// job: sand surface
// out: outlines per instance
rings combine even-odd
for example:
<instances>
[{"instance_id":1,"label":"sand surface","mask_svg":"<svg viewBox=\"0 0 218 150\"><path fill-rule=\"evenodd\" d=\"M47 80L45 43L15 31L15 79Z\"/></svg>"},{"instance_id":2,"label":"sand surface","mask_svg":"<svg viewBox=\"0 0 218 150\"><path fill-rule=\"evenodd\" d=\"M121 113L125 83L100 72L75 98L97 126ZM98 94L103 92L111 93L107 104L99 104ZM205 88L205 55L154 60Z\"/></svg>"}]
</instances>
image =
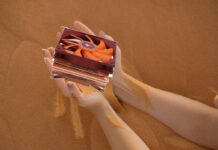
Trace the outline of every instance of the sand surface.
<instances>
[{"instance_id":1,"label":"sand surface","mask_svg":"<svg viewBox=\"0 0 218 150\"><path fill-rule=\"evenodd\" d=\"M97 33L100 29L113 36L118 41L122 51L122 61L125 71L138 79L155 87L177 93L197 100L213 107L213 98L215 94L212 90L218 90L218 74L217 70L218 62L218 14L218 2L210 0L180 0L176 1L166 0L161 1L155 0L122 0L100 1L94 0L90 1L80 0L52 0L48 1L42 0L0 0L0 57L0 150L110 150L109 145L99 125L93 116L87 110L80 108L80 112L86 136L83 140L75 140L72 127L70 120L71 116L68 108L66 115L58 119L54 117L55 109L56 87L53 81L49 80L49 75L43 62L41 48L56 45L56 33L61 25L72 27L73 20L80 20L89 26ZM129 125L148 145L151 149L158 150L201 150L206 149L187 140L179 136L167 127L147 114L137 110L130 106L125 105L126 111L120 114L120 115ZM64 103L69 107L69 101Z\"/></svg>"}]
</instances>

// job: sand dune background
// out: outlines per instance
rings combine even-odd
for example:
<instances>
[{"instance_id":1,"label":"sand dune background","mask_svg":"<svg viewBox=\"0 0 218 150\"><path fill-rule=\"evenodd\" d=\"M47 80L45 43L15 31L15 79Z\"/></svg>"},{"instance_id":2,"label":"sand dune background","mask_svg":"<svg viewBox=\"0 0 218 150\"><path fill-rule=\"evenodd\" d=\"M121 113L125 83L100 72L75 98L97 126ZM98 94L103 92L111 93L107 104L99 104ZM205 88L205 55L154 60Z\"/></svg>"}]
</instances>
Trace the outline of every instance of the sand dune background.
<instances>
[{"instance_id":1,"label":"sand dune background","mask_svg":"<svg viewBox=\"0 0 218 150\"><path fill-rule=\"evenodd\" d=\"M84 140L75 140L72 127L70 120L70 112L58 119L54 117L56 92L57 90L53 81L49 80L49 75L43 62L41 48L56 45L56 33L61 25L72 27L73 21L78 20L83 22L96 32L101 29L118 41L122 51L122 61L125 71L140 80L153 86L180 94L197 100L208 105L213 106L214 90L218 90L218 73L217 69L218 63L218 2L214 0L177 0L179 1L167 0L160 1L156 0L111 0L106 1L88 0L35 0L0 0L0 114L0 150L110 150L109 145L100 127L97 122L87 110L80 108L81 117L86 136ZM199 150L206 149L187 140L179 136L161 123L145 113L139 111L130 106L125 105L127 111L120 114L120 115L148 145L151 149L158 150ZM66 102L67 107L70 102Z\"/></svg>"}]
</instances>

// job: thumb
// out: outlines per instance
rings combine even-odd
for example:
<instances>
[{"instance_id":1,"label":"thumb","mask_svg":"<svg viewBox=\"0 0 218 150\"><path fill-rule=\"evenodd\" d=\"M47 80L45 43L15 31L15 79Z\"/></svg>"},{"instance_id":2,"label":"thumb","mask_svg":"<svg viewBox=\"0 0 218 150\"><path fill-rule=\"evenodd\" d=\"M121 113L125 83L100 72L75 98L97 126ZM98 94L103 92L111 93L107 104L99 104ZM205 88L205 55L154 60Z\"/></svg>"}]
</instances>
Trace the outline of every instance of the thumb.
<instances>
[{"instance_id":1,"label":"thumb","mask_svg":"<svg viewBox=\"0 0 218 150\"><path fill-rule=\"evenodd\" d=\"M72 97L76 98L76 100L80 101L84 100L84 97L82 93L76 84L70 81L68 81L67 84L67 86Z\"/></svg>"}]
</instances>

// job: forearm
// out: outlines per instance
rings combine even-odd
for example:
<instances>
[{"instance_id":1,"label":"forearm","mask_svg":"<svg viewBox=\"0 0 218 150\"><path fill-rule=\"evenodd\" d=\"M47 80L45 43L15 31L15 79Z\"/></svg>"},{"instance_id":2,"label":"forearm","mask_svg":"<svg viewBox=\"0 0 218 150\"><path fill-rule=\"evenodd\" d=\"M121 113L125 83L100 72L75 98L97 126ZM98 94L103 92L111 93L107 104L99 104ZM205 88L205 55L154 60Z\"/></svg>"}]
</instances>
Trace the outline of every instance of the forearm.
<instances>
[{"instance_id":1,"label":"forearm","mask_svg":"<svg viewBox=\"0 0 218 150\"><path fill-rule=\"evenodd\" d=\"M139 109L148 113L168 126L176 132L181 135L199 144L213 148L217 147L216 143L216 139L218 139L218 110L198 102L182 96L161 90L154 88L143 83L139 81L124 73L123 72L120 76L121 79L114 81L114 91L117 96L122 99L126 102L134 106Z\"/></svg>"},{"instance_id":2,"label":"forearm","mask_svg":"<svg viewBox=\"0 0 218 150\"><path fill-rule=\"evenodd\" d=\"M218 148L217 142L218 136L218 110L214 108L208 106L204 104L186 97L175 94L154 88L150 88L150 93L149 95L151 100L154 107L153 111L150 114L168 126L180 135L185 137L189 139L198 144L212 148Z\"/></svg>"},{"instance_id":3,"label":"forearm","mask_svg":"<svg viewBox=\"0 0 218 150\"><path fill-rule=\"evenodd\" d=\"M117 115L109 104L110 103L104 103L99 106L95 106L95 107L91 109L91 111L97 119L101 126L113 150L131 150L135 149L140 150L147 150L149 149L146 145L126 123Z\"/></svg>"}]
</instances>

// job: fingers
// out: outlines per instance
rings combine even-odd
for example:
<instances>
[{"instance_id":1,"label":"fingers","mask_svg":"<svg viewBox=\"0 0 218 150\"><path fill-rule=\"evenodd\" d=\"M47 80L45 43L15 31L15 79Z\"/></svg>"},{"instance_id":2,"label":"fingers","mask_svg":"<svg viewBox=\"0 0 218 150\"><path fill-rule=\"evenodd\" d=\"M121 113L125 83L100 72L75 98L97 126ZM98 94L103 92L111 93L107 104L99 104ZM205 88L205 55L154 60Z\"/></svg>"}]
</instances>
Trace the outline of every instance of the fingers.
<instances>
[{"instance_id":1,"label":"fingers","mask_svg":"<svg viewBox=\"0 0 218 150\"><path fill-rule=\"evenodd\" d=\"M68 27L62 26L60 26L61 32L62 34L64 30L64 29Z\"/></svg>"},{"instance_id":2,"label":"fingers","mask_svg":"<svg viewBox=\"0 0 218 150\"><path fill-rule=\"evenodd\" d=\"M62 33L61 32L57 32L57 35L56 36L58 41L61 37Z\"/></svg>"},{"instance_id":3,"label":"fingers","mask_svg":"<svg viewBox=\"0 0 218 150\"><path fill-rule=\"evenodd\" d=\"M81 101L85 98L84 97L77 85L74 83L69 81L68 83L67 81L67 86L70 93L70 95L71 93L73 97L74 96L77 100Z\"/></svg>"},{"instance_id":4,"label":"fingers","mask_svg":"<svg viewBox=\"0 0 218 150\"><path fill-rule=\"evenodd\" d=\"M114 41L114 39L110 36L106 34L105 33L105 32L101 30L99 33L99 36L106 39Z\"/></svg>"},{"instance_id":5,"label":"fingers","mask_svg":"<svg viewBox=\"0 0 218 150\"><path fill-rule=\"evenodd\" d=\"M44 57L44 61L49 72L51 75L52 63L52 62L50 58Z\"/></svg>"},{"instance_id":6,"label":"fingers","mask_svg":"<svg viewBox=\"0 0 218 150\"><path fill-rule=\"evenodd\" d=\"M74 97L77 101L79 106L89 108L94 108L92 107L98 105L99 101L99 100L104 98L102 94L94 88L93 88L89 86L83 86L85 90L82 92L78 86L74 83L69 81L68 83L67 81L67 86L70 93L72 97Z\"/></svg>"},{"instance_id":7,"label":"fingers","mask_svg":"<svg viewBox=\"0 0 218 150\"><path fill-rule=\"evenodd\" d=\"M81 32L87 33L88 34L95 35L93 31L86 26L86 25L79 21L74 21L73 27L77 30Z\"/></svg>"},{"instance_id":8,"label":"fingers","mask_svg":"<svg viewBox=\"0 0 218 150\"><path fill-rule=\"evenodd\" d=\"M66 87L65 79L64 78L60 78L58 79L54 79L55 82L58 87L61 91L61 92L64 96L69 98L70 96L71 98L71 95L69 91L67 85Z\"/></svg>"},{"instance_id":9,"label":"fingers","mask_svg":"<svg viewBox=\"0 0 218 150\"><path fill-rule=\"evenodd\" d=\"M47 58L52 59L52 57L50 51L47 49L42 49L42 51L44 58Z\"/></svg>"},{"instance_id":10,"label":"fingers","mask_svg":"<svg viewBox=\"0 0 218 150\"><path fill-rule=\"evenodd\" d=\"M54 48L52 47L47 48L49 49L42 49L42 52L44 57L44 61L49 72L51 73L52 65L52 56L54 52Z\"/></svg>"},{"instance_id":11,"label":"fingers","mask_svg":"<svg viewBox=\"0 0 218 150\"><path fill-rule=\"evenodd\" d=\"M61 91L62 94L66 97L70 97L71 96L65 83L65 80L62 78L58 79L54 79L54 80L56 83L56 84ZM50 58L46 57L44 57L44 61L49 72L51 75L52 66L52 62Z\"/></svg>"},{"instance_id":12,"label":"fingers","mask_svg":"<svg viewBox=\"0 0 218 150\"><path fill-rule=\"evenodd\" d=\"M53 47L49 47L48 49L52 57L54 54L55 48Z\"/></svg>"},{"instance_id":13,"label":"fingers","mask_svg":"<svg viewBox=\"0 0 218 150\"><path fill-rule=\"evenodd\" d=\"M60 28L61 32L57 32L57 35L56 36L58 41L60 39L63 32L65 28L68 28L64 26L60 26Z\"/></svg>"},{"instance_id":14,"label":"fingers","mask_svg":"<svg viewBox=\"0 0 218 150\"><path fill-rule=\"evenodd\" d=\"M44 57L46 57L50 59L52 59L52 55L53 56L55 50L54 47L50 47L46 49L42 49L42 54L43 52Z\"/></svg>"},{"instance_id":15,"label":"fingers","mask_svg":"<svg viewBox=\"0 0 218 150\"><path fill-rule=\"evenodd\" d=\"M86 26L86 25L79 21L74 21L73 28L74 26L75 30L77 30L81 32L93 35L95 35L93 31ZM61 28L60 26L61 32L57 32L57 35L56 36L58 40L60 39L63 32L66 27L65 26L61 26Z\"/></svg>"},{"instance_id":16,"label":"fingers","mask_svg":"<svg viewBox=\"0 0 218 150\"><path fill-rule=\"evenodd\" d=\"M214 99L214 103L216 108L218 108L218 95L216 95Z\"/></svg>"}]
</instances>

